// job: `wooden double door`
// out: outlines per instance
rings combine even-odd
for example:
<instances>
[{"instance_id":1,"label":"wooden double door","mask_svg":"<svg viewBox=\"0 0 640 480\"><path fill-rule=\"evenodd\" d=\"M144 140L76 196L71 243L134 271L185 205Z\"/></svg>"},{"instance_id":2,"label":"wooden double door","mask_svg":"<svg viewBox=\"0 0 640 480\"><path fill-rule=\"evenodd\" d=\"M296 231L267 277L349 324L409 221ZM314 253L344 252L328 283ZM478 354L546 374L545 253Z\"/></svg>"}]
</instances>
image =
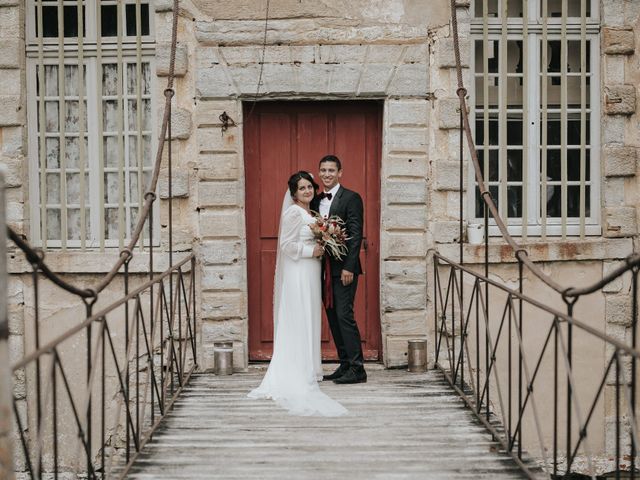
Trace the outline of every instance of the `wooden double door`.
<instances>
[{"instance_id":1,"label":"wooden double door","mask_svg":"<svg viewBox=\"0 0 640 480\"><path fill-rule=\"evenodd\" d=\"M362 337L362 345L366 360L378 360L381 356L379 296L380 167L382 103L369 101L332 102L268 102L248 103L244 104L244 145L248 271L249 360L267 360L271 358L273 339L272 297L280 210L289 175L300 170L311 171L318 180L318 161L326 154L338 155L343 164L342 185L362 195L365 208L364 237L363 246L360 252L364 273L360 278L355 305L355 315ZM323 311L322 340L322 355L324 360L336 360L337 356L325 316Z\"/></svg>"}]
</instances>

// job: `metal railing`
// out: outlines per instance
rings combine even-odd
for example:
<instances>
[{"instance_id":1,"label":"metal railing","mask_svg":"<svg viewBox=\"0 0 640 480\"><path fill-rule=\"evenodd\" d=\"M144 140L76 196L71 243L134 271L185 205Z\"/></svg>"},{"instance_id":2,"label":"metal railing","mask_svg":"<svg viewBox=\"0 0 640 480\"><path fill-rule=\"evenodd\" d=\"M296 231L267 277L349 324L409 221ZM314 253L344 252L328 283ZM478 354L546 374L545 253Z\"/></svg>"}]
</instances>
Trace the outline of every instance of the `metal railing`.
<instances>
[{"instance_id":1,"label":"metal railing","mask_svg":"<svg viewBox=\"0 0 640 480\"><path fill-rule=\"evenodd\" d=\"M172 405L197 367L196 280L196 261L193 253L183 255L174 264L172 213L172 149L171 120L179 1L174 0L169 72L165 96L164 111L152 173L129 243L121 249L118 260L97 284L90 288L73 284L52 271L46 264L44 250L32 248L21 235L8 228L8 237L25 256L31 266L32 310L33 324L25 326L33 349L11 366L14 376L26 378L26 392L13 392L14 417L20 444L18 458L31 478L57 478L63 473L86 474L89 479L123 477ZM148 229L148 239L154 239L154 205L165 142L167 146L168 188L168 269L157 274L158 256L151 241L145 249L149 260L147 278L130 272L130 263L144 230ZM60 319L48 321L42 308L42 297L50 292L71 298L70 310L80 308L79 321L66 317L63 322L72 327L58 334ZM140 1L136 3L138 50L140 46ZM37 20L42 21L42 2L38 2L40 14Z\"/></svg>"},{"instance_id":2,"label":"metal railing","mask_svg":"<svg viewBox=\"0 0 640 480\"><path fill-rule=\"evenodd\" d=\"M633 253L617 268L598 281L585 287L563 286L531 261L526 250L511 236L487 186L471 131L461 64L456 1L450 0L451 19L460 106L460 238L459 262L455 262L434 252L434 306L436 337L436 365L467 404L530 478L538 475L525 460L525 451L535 452L549 476L565 475L578 467L595 479L596 470L614 470L617 479L627 469L632 479L636 476L638 429L636 414L637 361L640 355L636 342L638 305L637 291L640 255ZM630 310L616 321L629 333L624 341L602 333L602 316L597 326L575 318L578 300L598 291L623 275L631 276ZM484 264L478 272L464 265L463 230L464 195L463 169L465 141L468 149L484 208ZM517 290L489 278L489 214L495 222L504 241L513 249L518 271ZM549 302L541 302L524 294L524 279L532 276L559 296ZM608 445L612 446L613 454L611 464L597 465ZM560 307L552 307L554 300Z\"/></svg>"},{"instance_id":3,"label":"metal railing","mask_svg":"<svg viewBox=\"0 0 640 480\"><path fill-rule=\"evenodd\" d=\"M518 289L512 289L482 274L434 253L434 305L436 338L435 363L466 403L531 479L536 477L523 455L524 449L540 460L550 475L566 474L580 461L580 469L595 475L597 456L602 455L603 435L607 422L613 423L615 448L613 467L619 474L624 465L635 475L638 427L635 415L637 362L640 355L633 340L631 346L602 333L595 327L574 317L575 299L565 298L566 313L523 294L523 263L518 266ZM632 340L636 335L638 266L631 268L633 293L631 319L619 319L630 324ZM605 401L615 406L613 418L606 418Z\"/></svg>"}]
</instances>

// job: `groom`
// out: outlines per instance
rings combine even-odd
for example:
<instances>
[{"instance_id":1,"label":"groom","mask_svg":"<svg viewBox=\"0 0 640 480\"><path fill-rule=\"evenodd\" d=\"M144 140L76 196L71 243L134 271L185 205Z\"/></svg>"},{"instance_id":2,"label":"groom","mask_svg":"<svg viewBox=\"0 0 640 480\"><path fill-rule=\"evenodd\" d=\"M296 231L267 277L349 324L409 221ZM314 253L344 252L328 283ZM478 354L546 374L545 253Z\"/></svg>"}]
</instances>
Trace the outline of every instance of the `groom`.
<instances>
[{"instance_id":1,"label":"groom","mask_svg":"<svg viewBox=\"0 0 640 480\"><path fill-rule=\"evenodd\" d=\"M312 201L311 209L326 217L335 215L344 220L348 238L347 244L348 252L342 260L329 257L330 273L323 267L323 276L330 275L331 279L325 278L324 285L330 285L332 296L332 305L324 303L331 331L338 353L340 365L333 374L324 376L323 380L332 380L338 384L364 383L368 379L365 370L359 330L355 320L353 307L358 281L358 275L362 273L359 255L363 234L363 203L359 194L341 186L339 182L342 175L342 166L338 156L326 155L319 161L319 175L325 190Z\"/></svg>"}]
</instances>

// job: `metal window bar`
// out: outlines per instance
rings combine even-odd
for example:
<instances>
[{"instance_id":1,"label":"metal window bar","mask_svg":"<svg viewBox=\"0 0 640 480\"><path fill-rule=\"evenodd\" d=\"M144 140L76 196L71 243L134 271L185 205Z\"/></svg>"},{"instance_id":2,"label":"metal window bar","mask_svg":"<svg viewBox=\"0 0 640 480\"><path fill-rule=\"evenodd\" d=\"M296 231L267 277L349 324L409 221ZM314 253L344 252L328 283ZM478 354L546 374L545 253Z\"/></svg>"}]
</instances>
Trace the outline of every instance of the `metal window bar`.
<instances>
[{"instance_id":1,"label":"metal window bar","mask_svg":"<svg viewBox=\"0 0 640 480\"><path fill-rule=\"evenodd\" d=\"M85 125L87 116L85 105L85 82L86 77L84 59L84 14L83 10L84 0L77 0L78 44L78 59L77 63L78 73L78 83L79 121L78 129L79 131L79 158L78 162L79 168L80 196L79 200L80 204L80 224L81 228L80 235L81 248L83 251L86 247L87 234L86 215L86 190L85 177L86 161L85 138Z\"/></svg>"},{"instance_id":2,"label":"metal window bar","mask_svg":"<svg viewBox=\"0 0 640 480\"><path fill-rule=\"evenodd\" d=\"M124 243L126 223L126 214L124 205L126 193L125 186L125 166L124 137L123 139L124 130L123 79L124 74L123 72L122 35L123 37L124 10L122 6L122 2L117 2L116 6L117 44L117 60L116 64L117 78L117 126L119 163L118 172L118 187L119 191L118 204L118 240L120 249L124 248Z\"/></svg>"},{"instance_id":3,"label":"metal window bar","mask_svg":"<svg viewBox=\"0 0 640 480\"><path fill-rule=\"evenodd\" d=\"M585 233L586 199L586 190L585 186L586 176L586 117L587 115L586 108L586 20L587 11L586 10L586 0L581 0L580 5L581 21L580 44L580 146L580 178L579 201L580 229L580 237L584 239Z\"/></svg>"},{"instance_id":4,"label":"metal window bar","mask_svg":"<svg viewBox=\"0 0 640 480\"><path fill-rule=\"evenodd\" d=\"M573 3L568 7L569 1L560 0L552 6L559 16L550 19L549 0L515 2L516 6L522 5L522 18L506 17L514 6L506 0L497 3L500 18L490 18L488 2L482 2L483 16L472 23L472 31L482 43L482 48L476 47L476 62L482 62L482 68L476 68L475 78L483 87L473 90L483 97L474 103L478 110L475 121L485 138L481 141L484 178L503 218L508 219L509 230L525 239L532 235L546 239L547 235L591 235L599 233L598 216L593 206L597 203L598 187L593 177L598 175L597 169L590 168L597 158L597 122L588 122L594 111L591 107L595 90L588 90L593 79L588 62L598 58L590 53L595 47L598 28L597 18L586 17L592 13L586 5L579 9ZM522 145L514 143L508 138L518 127L522 115ZM478 193L467 198L477 219L480 211ZM514 71L513 54L522 41L518 70ZM489 136L496 122L498 145L492 145ZM498 96L491 97L490 83L497 83ZM498 156L498 173L490 159L492 153ZM519 78L524 92L521 98L514 78ZM522 171L522 177L508 177L515 173L514 164ZM515 198L522 199L521 208L512 204ZM491 235L496 234L495 221L491 220ZM587 128L592 128L590 139ZM517 90L519 98L512 96Z\"/></svg>"},{"instance_id":5,"label":"metal window bar","mask_svg":"<svg viewBox=\"0 0 640 480\"><path fill-rule=\"evenodd\" d=\"M143 202L143 184L144 180L143 171L143 147L142 124L142 114L143 110L142 97L142 32L141 9L141 4L140 0L136 0L135 7L136 23L136 81L136 100L137 112L136 119L136 128L137 132L136 139L137 144L136 149L137 178L138 192L138 210ZM144 232L141 236L139 245L140 249L144 249ZM130 136L129 141L132 141Z\"/></svg>"},{"instance_id":6,"label":"metal window bar","mask_svg":"<svg viewBox=\"0 0 640 480\"><path fill-rule=\"evenodd\" d=\"M65 41L64 20L64 0L58 0L57 18L58 28L58 42L61 47L58 51L58 114L59 112L58 139L59 162L60 168L59 172L60 188L59 194L60 202L60 237L62 250L66 249L68 233L67 192L66 153L66 113L67 105L66 101L65 74L66 68L65 64L64 45Z\"/></svg>"},{"instance_id":7,"label":"metal window bar","mask_svg":"<svg viewBox=\"0 0 640 480\"><path fill-rule=\"evenodd\" d=\"M40 212L41 236L43 248L47 247L48 232L47 231L47 194L46 171L46 143L45 132L46 128L45 115L45 67L44 62L43 33L43 7L42 0L37 0L37 31L39 32L38 39L38 104L39 120L38 124L39 136L39 155L40 183L39 200L40 198Z\"/></svg>"},{"instance_id":8,"label":"metal window bar","mask_svg":"<svg viewBox=\"0 0 640 480\"><path fill-rule=\"evenodd\" d=\"M99 244L101 250L108 246L123 246L134 228L135 213L144 203L144 182L151 167L145 165L148 145L155 147L152 130L144 130L149 114L148 104L154 103L146 88L150 72L148 56L150 48L143 16L141 0L128 2L134 9L124 9L125 2L113 2L113 7L120 12L118 23L119 36L109 37L109 53L115 57L112 61L119 71L119 92L113 92L118 109L119 124L112 133L118 136L118 168L119 183L116 202L118 233L112 231L112 240L105 238L105 148L103 144L104 120L101 112L102 84L104 67L101 4L93 1L75 0L33 0L27 4L36 15L28 17L28 36L27 55L33 58L37 77L30 102L30 124L39 142L33 142L33 176L38 172L38 185L31 188L32 197L40 199L32 208L32 224L38 232L35 236L43 247L78 247L82 249ZM125 55L135 60L126 64L135 87L127 95L124 91ZM47 132L47 113L57 115L58 132ZM47 96L47 76L57 76L58 91ZM136 32L125 32L125 15L135 16ZM134 158L129 162L122 163L129 153L125 151L130 141L137 144L130 152ZM75 42L70 41L69 22L75 22L71 29L77 28L78 36ZM57 165L46 162L48 148L50 158L54 147ZM125 128L127 113L133 107L138 108ZM145 79L144 92L142 81L135 85L134 76ZM53 17L46 8L56 8ZM68 16L70 7L75 10L72 18ZM142 236L141 247L147 239ZM133 185L138 177L138 187Z\"/></svg>"}]
</instances>

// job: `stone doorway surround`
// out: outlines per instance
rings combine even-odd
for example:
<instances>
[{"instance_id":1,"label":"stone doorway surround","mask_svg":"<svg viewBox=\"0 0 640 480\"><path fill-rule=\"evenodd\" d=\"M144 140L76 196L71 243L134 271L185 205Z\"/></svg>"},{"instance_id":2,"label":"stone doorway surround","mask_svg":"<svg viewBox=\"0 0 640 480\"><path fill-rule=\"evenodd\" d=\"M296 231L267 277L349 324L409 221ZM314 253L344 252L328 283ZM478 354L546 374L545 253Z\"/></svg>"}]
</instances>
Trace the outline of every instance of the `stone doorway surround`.
<instances>
[{"instance_id":1,"label":"stone doorway surround","mask_svg":"<svg viewBox=\"0 0 640 480\"><path fill-rule=\"evenodd\" d=\"M247 341L248 336L246 251L244 205L245 193L242 128L242 100L334 100L384 99L381 204L381 304L382 342L384 365L391 366L406 363L407 339L427 336L427 179L429 175L429 127L432 105L429 81L430 56L428 31L424 25L404 31L381 31L352 30L346 44L268 45L263 49L255 31L241 38L232 22L196 22L194 52L196 152L198 176L196 192L199 215L199 254L202 261L202 348L204 369L213 367L213 342L222 339L234 340L236 369L245 370L248 364ZM224 131L220 116L225 111L236 123ZM239 45L221 47L222 37L236 39ZM364 43L369 35L377 41L385 37L386 44ZM275 35L287 33L276 28ZM256 96L259 77L262 81Z\"/></svg>"}]
</instances>

